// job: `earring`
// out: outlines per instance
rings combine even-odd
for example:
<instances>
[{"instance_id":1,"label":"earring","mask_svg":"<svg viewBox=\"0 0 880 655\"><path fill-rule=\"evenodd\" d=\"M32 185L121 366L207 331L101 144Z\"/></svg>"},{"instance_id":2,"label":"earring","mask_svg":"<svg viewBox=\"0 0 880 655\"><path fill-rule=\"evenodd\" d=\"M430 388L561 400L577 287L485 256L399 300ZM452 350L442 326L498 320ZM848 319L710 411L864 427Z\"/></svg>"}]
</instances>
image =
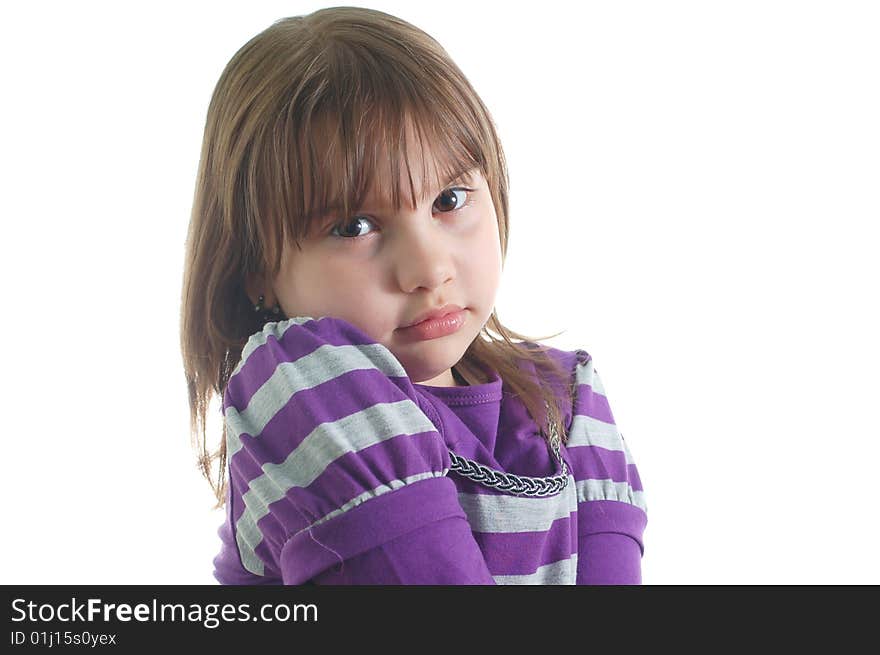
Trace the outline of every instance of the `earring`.
<instances>
[{"instance_id":1,"label":"earring","mask_svg":"<svg viewBox=\"0 0 880 655\"><path fill-rule=\"evenodd\" d=\"M267 310L262 306L265 300L265 296L261 294L258 298L258 302L254 307L254 311L258 314L262 313L262 321L269 321L278 320L282 317L280 304L276 301L275 305L271 310Z\"/></svg>"}]
</instances>

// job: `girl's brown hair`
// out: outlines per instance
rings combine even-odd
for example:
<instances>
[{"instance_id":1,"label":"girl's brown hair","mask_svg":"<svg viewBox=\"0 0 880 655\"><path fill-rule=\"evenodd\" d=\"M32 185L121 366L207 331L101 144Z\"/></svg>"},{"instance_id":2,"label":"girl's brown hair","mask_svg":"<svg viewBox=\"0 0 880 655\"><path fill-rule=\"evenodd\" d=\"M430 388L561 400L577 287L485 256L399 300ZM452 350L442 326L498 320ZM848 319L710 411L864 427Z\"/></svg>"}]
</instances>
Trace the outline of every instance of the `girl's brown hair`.
<instances>
[{"instance_id":1,"label":"girl's brown hair","mask_svg":"<svg viewBox=\"0 0 880 655\"><path fill-rule=\"evenodd\" d=\"M213 394L221 398L249 336L262 329L264 320L254 310L244 282L252 274L274 279L280 269L283 243L296 244L313 231L312 219L329 207L337 207L345 217L362 203L384 153L406 153L407 128L414 125L418 139L446 157L436 165L435 189L458 173L478 167L487 181L496 211L503 260L506 255L509 231L507 169L502 147L488 111L459 68L434 38L395 16L367 8L335 7L278 20L239 49L222 72L209 103L187 242L181 306L181 347L189 397L192 440L198 446L200 470L210 483L221 507L226 495L226 429L216 451L208 451L206 417ZM552 421L564 443L565 427L557 400L561 390L571 394L573 380L537 341L557 336L529 338L502 325L495 310L454 369L470 383L483 382L486 370L498 371L507 390L517 395L540 427ZM391 156L392 195L396 210L400 208L399 159ZM211 478L213 462L219 459L216 485ZM416 204L411 175L409 197Z\"/></svg>"}]
</instances>

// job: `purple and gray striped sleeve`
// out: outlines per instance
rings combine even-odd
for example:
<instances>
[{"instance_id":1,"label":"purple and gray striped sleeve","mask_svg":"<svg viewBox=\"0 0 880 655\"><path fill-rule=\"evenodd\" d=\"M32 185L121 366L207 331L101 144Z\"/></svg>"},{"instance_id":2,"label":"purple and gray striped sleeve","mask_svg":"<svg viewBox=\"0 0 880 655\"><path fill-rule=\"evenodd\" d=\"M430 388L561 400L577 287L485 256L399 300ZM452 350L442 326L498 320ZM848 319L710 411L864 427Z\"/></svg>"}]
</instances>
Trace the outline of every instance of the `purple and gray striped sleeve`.
<instances>
[{"instance_id":1,"label":"purple and gray striped sleeve","mask_svg":"<svg viewBox=\"0 0 880 655\"><path fill-rule=\"evenodd\" d=\"M571 460L578 501L578 561L577 584L603 584L608 585L641 584L641 557L644 552L643 533L647 523L647 508L638 471L625 441L617 427L602 382L590 356L579 349L575 372L576 390L570 430L566 449Z\"/></svg>"},{"instance_id":2,"label":"purple and gray striped sleeve","mask_svg":"<svg viewBox=\"0 0 880 655\"><path fill-rule=\"evenodd\" d=\"M443 438L425 412L405 370L389 350L346 321L333 317L298 317L270 324L250 338L225 390L223 402L230 478L228 544L235 543L240 567L214 572L221 584L239 584L267 578L287 584L317 583L370 584L494 584L458 499L454 482L446 476L451 461ZM384 559L393 548L393 563Z\"/></svg>"}]
</instances>

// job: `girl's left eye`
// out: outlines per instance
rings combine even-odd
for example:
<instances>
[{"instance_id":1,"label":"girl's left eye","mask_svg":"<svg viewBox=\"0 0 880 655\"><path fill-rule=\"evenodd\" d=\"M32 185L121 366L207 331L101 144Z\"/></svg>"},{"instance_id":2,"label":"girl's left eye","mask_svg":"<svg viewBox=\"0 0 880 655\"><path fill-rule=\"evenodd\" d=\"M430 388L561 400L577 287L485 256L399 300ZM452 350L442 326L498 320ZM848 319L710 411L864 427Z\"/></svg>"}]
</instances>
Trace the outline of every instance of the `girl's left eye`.
<instances>
[{"instance_id":1,"label":"girl's left eye","mask_svg":"<svg viewBox=\"0 0 880 655\"><path fill-rule=\"evenodd\" d=\"M474 189L462 187L455 187L453 188L447 189L441 193L438 197L438 202L446 195L447 199L450 197L446 194L457 192L463 192L470 193L474 191ZM452 211L460 209L469 204L469 202L465 202L465 200L461 200L461 204L455 207L450 208L448 211ZM454 198L457 196L453 195L452 197ZM465 198L468 196L464 196Z\"/></svg>"},{"instance_id":2,"label":"girl's left eye","mask_svg":"<svg viewBox=\"0 0 880 655\"><path fill-rule=\"evenodd\" d=\"M460 210L474 202L470 200L465 201L466 193L471 193L475 189L463 187L453 187L443 191L435 202L435 209L437 204L445 200L447 209L437 209L442 213L449 213ZM346 233L344 229L365 221L370 223L374 222L369 218L362 215L356 215L350 219L334 225L331 230L330 235L334 237L346 239L350 241L356 241L367 236L367 234L363 234L355 227L355 233ZM457 206L448 207L450 203L456 205L456 198L459 198ZM342 228L342 233L338 230Z\"/></svg>"}]
</instances>

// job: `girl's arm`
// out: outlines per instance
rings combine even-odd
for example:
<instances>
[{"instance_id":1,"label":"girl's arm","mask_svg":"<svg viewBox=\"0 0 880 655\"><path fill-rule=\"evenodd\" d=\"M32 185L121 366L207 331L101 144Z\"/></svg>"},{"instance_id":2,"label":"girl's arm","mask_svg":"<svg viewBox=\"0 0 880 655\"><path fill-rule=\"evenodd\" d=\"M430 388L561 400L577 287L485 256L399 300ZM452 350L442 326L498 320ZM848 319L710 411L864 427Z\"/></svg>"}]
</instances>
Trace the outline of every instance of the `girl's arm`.
<instances>
[{"instance_id":1,"label":"girl's arm","mask_svg":"<svg viewBox=\"0 0 880 655\"><path fill-rule=\"evenodd\" d=\"M230 530L243 568L253 576L267 576L288 585L314 582L336 584L494 584L457 497L455 483L446 476L451 463L444 439L419 405L419 397L404 369L389 350L349 323L334 317L298 317L269 325L250 338L223 395L230 480Z\"/></svg>"},{"instance_id":2,"label":"girl's arm","mask_svg":"<svg viewBox=\"0 0 880 655\"><path fill-rule=\"evenodd\" d=\"M647 523L646 505L638 471L623 437L617 429L602 383L589 355L581 349L578 353L575 375L577 388L566 450L570 456L578 500L578 561L577 584L593 584L614 585L641 584L641 558L644 552L643 533Z\"/></svg>"}]
</instances>

